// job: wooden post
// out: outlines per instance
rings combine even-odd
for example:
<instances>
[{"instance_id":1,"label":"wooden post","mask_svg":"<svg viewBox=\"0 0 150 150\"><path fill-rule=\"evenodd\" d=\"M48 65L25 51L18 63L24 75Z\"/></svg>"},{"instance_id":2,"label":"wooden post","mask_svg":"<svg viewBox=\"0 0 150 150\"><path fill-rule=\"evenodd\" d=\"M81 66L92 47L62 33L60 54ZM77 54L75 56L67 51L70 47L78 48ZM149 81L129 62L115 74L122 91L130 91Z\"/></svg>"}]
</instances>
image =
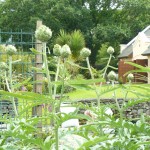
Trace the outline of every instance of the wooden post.
<instances>
[{"instance_id":1,"label":"wooden post","mask_svg":"<svg viewBox=\"0 0 150 150\"><path fill-rule=\"evenodd\" d=\"M41 69L43 64L42 53L42 45L41 41L40 41L36 39L36 42L35 49L41 53L42 54L37 54L35 57L35 67ZM39 82L37 83L35 83L34 88L34 92L37 93L42 94L42 86L43 74L40 72L36 72L34 76L34 80ZM42 116L42 107L43 106L39 105L35 107L33 107L32 114L34 116ZM36 29L37 29L42 25L42 21L37 21Z\"/></svg>"}]
</instances>

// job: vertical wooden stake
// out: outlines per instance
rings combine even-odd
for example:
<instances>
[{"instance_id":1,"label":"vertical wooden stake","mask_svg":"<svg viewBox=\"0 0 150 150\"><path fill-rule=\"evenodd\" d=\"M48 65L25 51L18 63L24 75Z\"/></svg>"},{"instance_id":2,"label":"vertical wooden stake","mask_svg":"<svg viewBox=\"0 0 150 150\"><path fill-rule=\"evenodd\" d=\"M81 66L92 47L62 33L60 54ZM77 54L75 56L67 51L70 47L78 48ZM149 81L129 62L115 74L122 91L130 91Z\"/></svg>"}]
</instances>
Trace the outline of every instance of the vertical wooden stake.
<instances>
[{"instance_id":1,"label":"vertical wooden stake","mask_svg":"<svg viewBox=\"0 0 150 150\"><path fill-rule=\"evenodd\" d=\"M41 69L43 64L42 53L42 42L36 39L36 43L35 48L37 51L41 53L42 54L37 54L35 57L35 67ZM39 82L37 83L35 83L34 88L34 92L37 93L42 94L42 86L43 74L40 72L36 72L34 76L34 80ZM43 106L39 105L35 107L33 107L32 114L34 116L42 116L42 107ZM42 25L42 21L37 21L36 29L37 29Z\"/></svg>"}]
</instances>

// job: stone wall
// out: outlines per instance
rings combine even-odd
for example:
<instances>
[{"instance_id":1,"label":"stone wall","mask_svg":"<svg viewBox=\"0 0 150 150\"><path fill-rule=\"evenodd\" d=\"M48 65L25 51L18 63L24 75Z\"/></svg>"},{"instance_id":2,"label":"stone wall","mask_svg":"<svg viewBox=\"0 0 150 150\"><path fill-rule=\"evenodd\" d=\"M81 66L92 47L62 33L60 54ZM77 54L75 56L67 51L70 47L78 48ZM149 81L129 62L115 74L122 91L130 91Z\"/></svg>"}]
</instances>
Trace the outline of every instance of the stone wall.
<instances>
[{"instance_id":1,"label":"stone wall","mask_svg":"<svg viewBox=\"0 0 150 150\"><path fill-rule=\"evenodd\" d=\"M146 103L141 103L137 104L132 107L130 107L125 111L124 115L128 118L130 119L131 118L136 118L140 117L141 113L142 114L149 116L150 116L150 102L144 102ZM14 112L12 103L10 101L6 100L2 100L1 102L0 100L0 116L14 117L12 116L14 116ZM113 99L101 99L101 104L104 104L110 106L110 107L114 105L115 106L115 100ZM78 101L79 102L81 102L85 104L89 104L90 105L91 103L95 103L96 105L97 101L96 99L83 99ZM115 108L116 107L111 107L114 108L111 110L115 113L113 114L117 114L117 112ZM123 99L118 99L119 104L122 105L122 103ZM16 99L16 105L18 105L18 101Z\"/></svg>"},{"instance_id":2,"label":"stone wall","mask_svg":"<svg viewBox=\"0 0 150 150\"><path fill-rule=\"evenodd\" d=\"M150 114L150 102L143 102L145 103L140 103L133 106L134 107L129 107L124 113L125 117L129 118L129 119L141 117L139 116L142 114L149 116ZM115 105L115 100L113 99L101 99L101 104L104 104L109 106L110 104L111 106ZM78 101L86 104L95 103L98 101L95 99L86 99L82 100L80 100ZM118 99L118 103L121 105L122 105L123 99ZM115 109L115 107L113 107L112 111L113 111L115 115L118 112ZM125 101L127 102L130 100Z\"/></svg>"},{"instance_id":3,"label":"stone wall","mask_svg":"<svg viewBox=\"0 0 150 150\"><path fill-rule=\"evenodd\" d=\"M7 100L1 100L0 103L0 116L2 117L6 116L5 117L9 118L10 117L14 117L15 114L14 111L12 102ZM16 105L18 105L18 101L16 99L15 101Z\"/></svg>"}]
</instances>

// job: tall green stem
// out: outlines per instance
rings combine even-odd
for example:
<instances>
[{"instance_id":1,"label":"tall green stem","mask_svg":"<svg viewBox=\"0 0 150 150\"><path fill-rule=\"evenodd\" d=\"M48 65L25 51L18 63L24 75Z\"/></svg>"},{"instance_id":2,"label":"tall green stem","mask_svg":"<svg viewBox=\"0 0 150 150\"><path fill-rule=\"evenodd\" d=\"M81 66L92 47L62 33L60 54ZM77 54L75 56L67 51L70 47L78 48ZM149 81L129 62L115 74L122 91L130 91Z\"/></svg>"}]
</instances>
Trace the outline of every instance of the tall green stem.
<instances>
[{"instance_id":1,"label":"tall green stem","mask_svg":"<svg viewBox=\"0 0 150 150\"><path fill-rule=\"evenodd\" d=\"M56 150L59 150L59 141L58 128L57 123L56 125L54 121L55 127L55 134L56 148L55 146ZM59 56L58 60L57 69L55 78L55 82L57 82L58 80L59 73L60 65L60 60L61 60ZM56 83L55 83L54 88L54 93L53 96L55 100L56 98L56 92L57 88ZM54 103L53 106L53 111L52 109L53 113L53 115L56 111L54 107Z\"/></svg>"},{"instance_id":2,"label":"tall green stem","mask_svg":"<svg viewBox=\"0 0 150 150\"><path fill-rule=\"evenodd\" d=\"M94 86L97 97L97 103L99 109L100 107L100 95L95 84L96 83L93 84ZM89 62L89 58L87 57L86 59L87 65L91 76L92 77L90 78L94 80L94 75L93 75L91 67Z\"/></svg>"},{"instance_id":3,"label":"tall green stem","mask_svg":"<svg viewBox=\"0 0 150 150\"><path fill-rule=\"evenodd\" d=\"M110 54L109 59L106 66L104 70L103 76L101 77L105 78L107 70L109 66L112 56L112 54ZM98 103L99 105L97 106L101 107L99 106L100 104L100 96L99 97L99 101ZM100 87L102 86L102 82L100 82ZM100 89L100 94L101 92L101 88Z\"/></svg>"},{"instance_id":4,"label":"tall green stem","mask_svg":"<svg viewBox=\"0 0 150 150\"><path fill-rule=\"evenodd\" d=\"M10 84L10 88L9 86L10 92L14 93L12 92L14 92L12 81L12 56L9 56L9 74ZM15 102L14 97L11 97L11 99L13 106L15 114L15 116L18 116L18 114Z\"/></svg>"},{"instance_id":5,"label":"tall green stem","mask_svg":"<svg viewBox=\"0 0 150 150\"><path fill-rule=\"evenodd\" d=\"M123 112L120 106L119 105L116 95L116 91L114 91L114 97L116 104L118 110L120 114L120 118L122 122L123 120ZM112 85L114 88L114 81L112 81Z\"/></svg>"},{"instance_id":6,"label":"tall green stem","mask_svg":"<svg viewBox=\"0 0 150 150\"><path fill-rule=\"evenodd\" d=\"M62 83L61 82L62 85L61 90L60 99L58 107L58 111L60 111L60 108L63 96L64 92L64 88L65 84L64 82L66 74L65 65L65 60L64 58L64 62L62 70L63 70L63 73L61 81Z\"/></svg>"},{"instance_id":7,"label":"tall green stem","mask_svg":"<svg viewBox=\"0 0 150 150\"><path fill-rule=\"evenodd\" d=\"M6 86L8 91L11 92L11 89L10 89L7 77L7 72L5 70L5 78Z\"/></svg>"},{"instance_id":8,"label":"tall green stem","mask_svg":"<svg viewBox=\"0 0 150 150\"><path fill-rule=\"evenodd\" d=\"M109 66L112 56L112 54L110 54L110 56L106 66L103 74L103 78L105 78L107 70Z\"/></svg>"},{"instance_id":9,"label":"tall green stem","mask_svg":"<svg viewBox=\"0 0 150 150\"><path fill-rule=\"evenodd\" d=\"M50 97L55 99L56 97L56 89L57 87L55 83L54 89L54 93L52 93L52 87L51 80L49 72L47 57L46 52L46 43L43 43L43 55L44 63L46 74L46 75L48 82L48 90ZM58 129L57 122L55 125L55 120L53 120L53 117L52 120L52 125L54 121L55 126L55 137L56 147L55 145L56 150L59 150L59 142ZM55 77L55 81L59 80L58 79L59 72L60 58L59 58L58 62L56 75ZM52 113L54 114L56 112L54 104L52 104Z\"/></svg>"},{"instance_id":10,"label":"tall green stem","mask_svg":"<svg viewBox=\"0 0 150 150\"><path fill-rule=\"evenodd\" d=\"M55 132L55 141L56 139L55 143L56 141L56 147L55 145L56 150L59 150L59 138L58 131L58 127L56 125Z\"/></svg>"},{"instance_id":11,"label":"tall green stem","mask_svg":"<svg viewBox=\"0 0 150 150\"><path fill-rule=\"evenodd\" d=\"M62 70L63 68L63 73L61 81L62 83L61 91L60 98L58 105L58 111L60 111L60 108L63 96L64 92L64 84L65 86L64 82L66 73L65 68L65 59L64 62L63 66ZM55 124L55 137L56 147L55 145L56 150L59 150L59 139L58 130L59 126L58 128L57 124ZM58 79L59 72L60 58L59 59L57 69L55 81L59 80Z\"/></svg>"},{"instance_id":12,"label":"tall green stem","mask_svg":"<svg viewBox=\"0 0 150 150\"><path fill-rule=\"evenodd\" d=\"M122 104L121 109L123 113L124 110L124 106L126 102L127 98L129 92L127 91L125 94ZM129 82L128 90L130 90L131 84L131 79Z\"/></svg>"},{"instance_id":13,"label":"tall green stem","mask_svg":"<svg viewBox=\"0 0 150 150\"><path fill-rule=\"evenodd\" d=\"M48 67L47 55L46 50L46 43L42 43L43 45L43 51L44 65L45 67L46 75L48 82L48 89L49 95L52 99L52 87L51 80Z\"/></svg>"},{"instance_id":14,"label":"tall green stem","mask_svg":"<svg viewBox=\"0 0 150 150\"><path fill-rule=\"evenodd\" d=\"M97 98L97 102L98 110L100 110L101 112L100 107L100 94L97 88L95 83L93 83L95 90ZM94 80L94 76L92 72L92 70L89 62L89 58L87 56L86 60L89 71L92 79ZM99 125L100 129L100 133L103 134L102 127L100 126ZM101 113L100 113L101 115L103 114Z\"/></svg>"},{"instance_id":15,"label":"tall green stem","mask_svg":"<svg viewBox=\"0 0 150 150\"><path fill-rule=\"evenodd\" d=\"M93 75L91 67L89 61L89 57L87 57L86 60L89 71L92 79L94 79L94 75ZM95 84L95 83L94 82L94 84Z\"/></svg>"},{"instance_id":16,"label":"tall green stem","mask_svg":"<svg viewBox=\"0 0 150 150\"><path fill-rule=\"evenodd\" d=\"M60 65L60 60L61 60L59 56L58 61L56 73L55 80L56 83L58 80L59 73ZM53 96L55 100L56 97L56 93L57 87L55 83L54 88L54 93Z\"/></svg>"}]
</instances>

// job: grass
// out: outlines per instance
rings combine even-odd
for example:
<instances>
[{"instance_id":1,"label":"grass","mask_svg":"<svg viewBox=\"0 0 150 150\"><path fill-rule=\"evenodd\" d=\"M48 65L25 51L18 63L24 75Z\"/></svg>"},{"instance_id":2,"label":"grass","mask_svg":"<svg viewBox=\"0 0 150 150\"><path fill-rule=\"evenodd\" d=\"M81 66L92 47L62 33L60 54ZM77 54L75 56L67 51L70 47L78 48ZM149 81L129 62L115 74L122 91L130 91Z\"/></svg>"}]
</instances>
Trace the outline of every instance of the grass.
<instances>
[{"instance_id":1,"label":"grass","mask_svg":"<svg viewBox=\"0 0 150 150\"><path fill-rule=\"evenodd\" d=\"M122 85L118 85L116 84L115 86L116 90L116 94L117 98L124 98L125 95L128 90L128 93L127 98L130 99L136 99L140 97L142 95L140 94L146 95L150 95L149 91L150 89L150 84L132 84L130 87L129 84ZM66 94L68 97L69 95L69 99L74 100L88 99L92 98L96 98L96 94L94 89L91 85L90 88L81 87L77 89L76 90ZM28 117L27 118L32 115L32 108L29 106L33 104L33 102L28 100L28 101L20 99L19 100L18 111L21 112L26 108L28 110L23 113L24 117ZM97 90L101 93L101 98L112 98L114 93L113 89L111 85L102 85L102 87L101 88L98 84L97 86ZM0 97L0 100L6 99L4 95L3 97ZM44 110L46 111L45 108ZM35 101L34 102L35 104Z\"/></svg>"},{"instance_id":2,"label":"grass","mask_svg":"<svg viewBox=\"0 0 150 150\"><path fill-rule=\"evenodd\" d=\"M115 84L116 90L116 97L119 98L124 98L124 97L128 90L129 91L127 95L127 98L131 98L134 99L139 98L139 97L141 93L146 95L150 93L149 92L147 89L144 88L148 87L146 88L150 87L150 85L148 84L132 84L129 88L128 84L122 86L116 85ZM75 100L91 98L96 98L96 94L94 89L90 89L90 90L85 89L81 88L83 89L77 89L74 91L67 94L67 97L68 95L70 99ZM98 90L101 94L101 98L112 98L114 94L114 90L113 92L112 87L111 85L102 85L102 87L97 86L97 92Z\"/></svg>"}]
</instances>

